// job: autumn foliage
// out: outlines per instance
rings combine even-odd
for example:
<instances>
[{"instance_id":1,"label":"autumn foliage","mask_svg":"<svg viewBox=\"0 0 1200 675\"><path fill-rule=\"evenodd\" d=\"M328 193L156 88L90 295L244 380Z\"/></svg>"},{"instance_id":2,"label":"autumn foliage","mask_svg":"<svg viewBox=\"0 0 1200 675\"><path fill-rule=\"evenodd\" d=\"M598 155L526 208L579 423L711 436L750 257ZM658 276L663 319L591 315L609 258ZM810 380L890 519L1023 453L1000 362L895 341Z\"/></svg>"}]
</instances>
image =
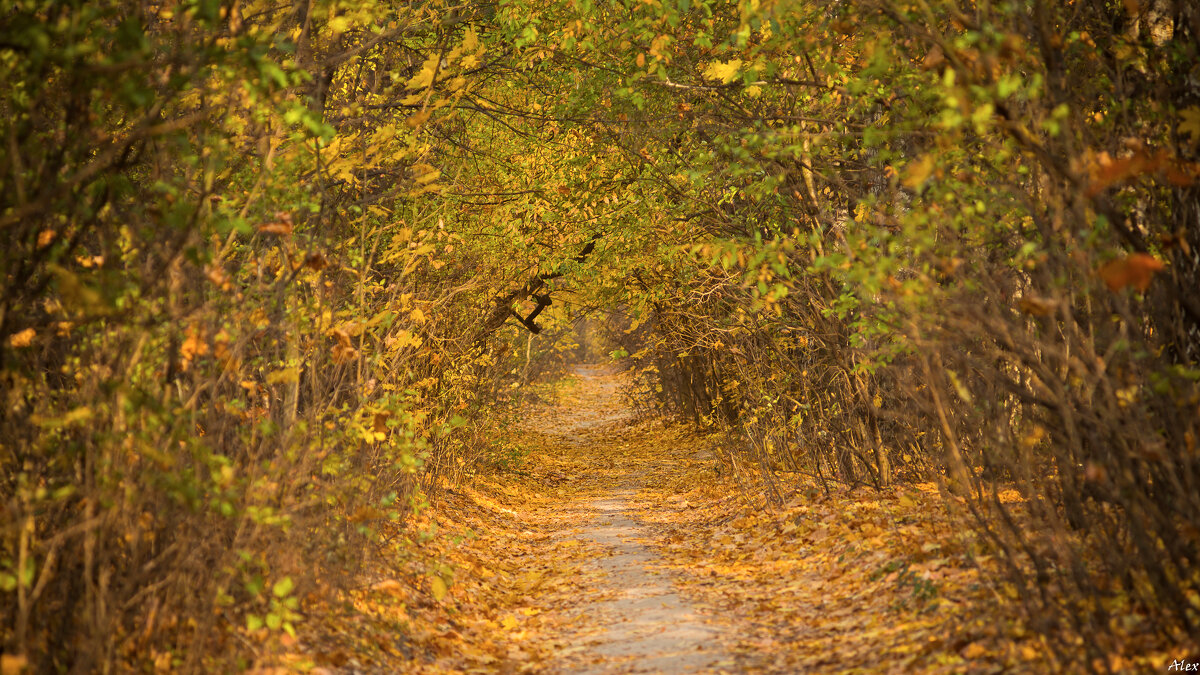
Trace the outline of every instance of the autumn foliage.
<instances>
[{"instance_id":1,"label":"autumn foliage","mask_svg":"<svg viewBox=\"0 0 1200 675\"><path fill-rule=\"evenodd\" d=\"M586 1L395 2L7 2L0 14L0 483L0 649L41 671L228 670L252 663L246 640L293 638L307 598L341 589L445 487L512 470L524 442L511 423L527 384L574 357L610 354L633 370L632 397L646 413L679 416L711 438L725 475L771 510L796 510L802 484L833 491L867 486L889 500L896 485L936 484L937 504L979 534L975 556L999 559L988 579L1022 610L1059 668L1114 669L1137 653L1200 641L1200 296L1200 11L1187 2L722 2L687 0L617 4ZM447 570L423 559L412 587L444 595Z\"/></svg>"}]
</instances>

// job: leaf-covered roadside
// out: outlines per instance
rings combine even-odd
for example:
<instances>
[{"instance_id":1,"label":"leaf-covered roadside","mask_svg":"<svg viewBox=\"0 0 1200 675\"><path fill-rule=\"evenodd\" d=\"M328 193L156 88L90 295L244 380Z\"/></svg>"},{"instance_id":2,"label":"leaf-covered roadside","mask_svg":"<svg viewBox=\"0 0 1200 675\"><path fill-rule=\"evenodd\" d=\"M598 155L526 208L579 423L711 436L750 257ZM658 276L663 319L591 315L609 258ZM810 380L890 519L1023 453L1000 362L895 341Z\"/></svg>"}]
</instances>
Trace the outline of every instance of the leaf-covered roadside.
<instances>
[{"instance_id":1,"label":"leaf-covered roadside","mask_svg":"<svg viewBox=\"0 0 1200 675\"><path fill-rule=\"evenodd\" d=\"M525 501L487 489L454 489L413 524L414 530L397 532L380 553L386 564L358 579L361 587L337 598L312 597L306 605L307 622L294 643L265 646L255 671L330 673L349 669L369 673L543 672L564 646L557 638L562 628L551 619L554 611L579 602L574 587L579 578L578 558L596 555L575 541L550 541L551 532L521 517L504 503L519 509L527 508ZM416 531L417 542L408 538Z\"/></svg>"},{"instance_id":2,"label":"leaf-covered roadside","mask_svg":"<svg viewBox=\"0 0 1200 675\"><path fill-rule=\"evenodd\" d=\"M564 459L563 444L537 415L552 410L576 410L573 400L559 406L529 405L522 426L513 428L502 442L514 452L504 470L475 477L468 485L445 486L436 500L403 526L384 527L381 547L374 553L372 566L355 578L355 589L343 594L330 589L310 595L304 604L307 620L295 639L275 639L265 630L248 636L261 644L253 672L336 673L348 668L369 673L551 672L565 655L579 650L563 638L588 622L576 610L589 599L586 588L597 576L585 563L604 552L569 535L574 524L563 513L563 504L595 485L567 480L566 471L594 468L593 481L608 475L599 455L576 448ZM552 386L537 385L539 394L553 399Z\"/></svg>"},{"instance_id":3,"label":"leaf-covered roadside","mask_svg":"<svg viewBox=\"0 0 1200 675\"><path fill-rule=\"evenodd\" d=\"M647 509L646 517L662 527L661 549L683 584L741 635L737 648L745 668L763 672L971 672L1043 672L1052 668L1044 643L1024 627L1017 610L987 579L987 568L997 563L984 554L962 520L949 517L935 497L914 489L883 497L838 489L828 495L814 489L792 499L780 510L747 502L747 497L704 488L686 490L676 496L655 501L662 511Z\"/></svg>"}]
</instances>

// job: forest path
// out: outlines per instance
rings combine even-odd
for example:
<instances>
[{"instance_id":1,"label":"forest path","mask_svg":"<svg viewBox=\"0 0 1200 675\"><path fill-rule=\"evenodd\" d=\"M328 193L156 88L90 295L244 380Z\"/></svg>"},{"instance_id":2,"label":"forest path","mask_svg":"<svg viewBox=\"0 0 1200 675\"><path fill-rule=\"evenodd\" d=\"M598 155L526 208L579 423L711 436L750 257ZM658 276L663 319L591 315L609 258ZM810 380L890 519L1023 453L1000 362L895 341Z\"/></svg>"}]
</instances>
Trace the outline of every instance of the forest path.
<instances>
[{"instance_id":1,"label":"forest path","mask_svg":"<svg viewBox=\"0 0 1200 675\"><path fill-rule=\"evenodd\" d=\"M323 617L292 647L318 666L309 675L494 673L498 675L741 673L763 674L896 672L949 673L1049 672L1056 669L1038 657L1039 636L994 602L995 592L981 582L981 543L938 504L936 485L910 486L884 495L868 488L823 487L797 476L779 476L793 485L783 506L764 503L756 474L731 475L708 449L716 440L662 416L636 417L620 394L626 375L602 366L578 366L569 377L540 386L521 411L519 424L504 427L491 452L496 468L467 484L444 487L435 504L392 533L394 564L374 571L347 602L312 606L311 615Z\"/></svg>"},{"instance_id":2,"label":"forest path","mask_svg":"<svg viewBox=\"0 0 1200 675\"><path fill-rule=\"evenodd\" d=\"M734 664L725 651L721 633L703 611L677 592L664 560L648 544L659 544L663 534L641 519L638 507L646 505L638 493L662 487L682 448L664 447L662 430L636 423L620 393L622 375L605 367L584 365L574 368L579 381L556 406L534 422L551 443L547 449L560 463L559 473L551 477L570 483L570 498L549 508L561 515L563 527L553 538L601 548L600 556L583 564L585 574L576 588L578 602L561 617L569 628L558 638L566 648L558 651L550 670L568 673L682 673L717 672Z\"/></svg>"}]
</instances>

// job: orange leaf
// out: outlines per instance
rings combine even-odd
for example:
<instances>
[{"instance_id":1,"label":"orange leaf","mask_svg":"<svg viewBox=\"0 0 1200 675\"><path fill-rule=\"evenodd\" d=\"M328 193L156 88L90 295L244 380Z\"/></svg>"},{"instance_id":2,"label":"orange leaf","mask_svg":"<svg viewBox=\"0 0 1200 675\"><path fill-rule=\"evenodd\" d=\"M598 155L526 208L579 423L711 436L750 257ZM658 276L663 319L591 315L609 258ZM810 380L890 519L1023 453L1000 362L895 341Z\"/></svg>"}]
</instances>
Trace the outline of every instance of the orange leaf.
<instances>
[{"instance_id":1,"label":"orange leaf","mask_svg":"<svg viewBox=\"0 0 1200 675\"><path fill-rule=\"evenodd\" d=\"M1139 291L1145 291L1149 286L1154 273L1163 269L1164 265L1161 261L1147 254L1141 253L1137 253L1108 262L1096 271L1111 291L1117 291L1131 285Z\"/></svg>"},{"instance_id":2,"label":"orange leaf","mask_svg":"<svg viewBox=\"0 0 1200 675\"><path fill-rule=\"evenodd\" d=\"M28 660L24 655L5 654L0 656L0 674L5 675L18 675L25 672L29 665Z\"/></svg>"},{"instance_id":3,"label":"orange leaf","mask_svg":"<svg viewBox=\"0 0 1200 675\"><path fill-rule=\"evenodd\" d=\"M1096 164L1091 167L1091 182L1084 193L1088 197L1094 197L1110 187L1142 174L1156 171L1165 163L1169 162L1169 157L1165 151L1161 150L1153 156L1147 154L1143 151L1138 151L1126 157L1113 159L1105 151L1096 156Z\"/></svg>"},{"instance_id":4,"label":"orange leaf","mask_svg":"<svg viewBox=\"0 0 1200 675\"><path fill-rule=\"evenodd\" d=\"M1165 171L1166 180L1173 185L1180 187L1186 187L1195 184L1200 174L1200 166L1194 163L1182 162L1175 162L1168 165Z\"/></svg>"},{"instance_id":5,"label":"orange leaf","mask_svg":"<svg viewBox=\"0 0 1200 675\"><path fill-rule=\"evenodd\" d=\"M352 348L351 337L347 332L339 328L332 328L329 334L334 337L338 342L340 346L347 348Z\"/></svg>"},{"instance_id":6,"label":"orange leaf","mask_svg":"<svg viewBox=\"0 0 1200 675\"><path fill-rule=\"evenodd\" d=\"M229 290L233 287L228 276L220 265L210 265L205 268L206 277L216 286L222 290Z\"/></svg>"},{"instance_id":7,"label":"orange leaf","mask_svg":"<svg viewBox=\"0 0 1200 675\"><path fill-rule=\"evenodd\" d=\"M196 357L203 356L209 353L209 349L203 329L195 325L188 327L186 332L186 336L180 348L180 354L183 364L183 369L186 371L189 365Z\"/></svg>"},{"instance_id":8,"label":"orange leaf","mask_svg":"<svg viewBox=\"0 0 1200 675\"><path fill-rule=\"evenodd\" d=\"M31 345L36 334L34 328L27 328L9 336L8 342L10 347L15 348L27 347Z\"/></svg>"},{"instance_id":9,"label":"orange leaf","mask_svg":"<svg viewBox=\"0 0 1200 675\"><path fill-rule=\"evenodd\" d=\"M340 344L334 346L330 353L336 363L345 363L353 360L357 358L359 354L357 350L350 346Z\"/></svg>"},{"instance_id":10,"label":"orange leaf","mask_svg":"<svg viewBox=\"0 0 1200 675\"><path fill-rule=\"evenodd\" d=\"M372 586L372 590L395 595L400 595L403 593L405 586L395 579L388 579L378 582Z\"/></svg>"},{"instance_id":11,"label":"orange leaf","mask_svg":"<svg viewBox=\"0 0 1200 675\"><path fill-rule=\"evenodd\" d=\"M285 212L279 212L275 214L276 221L264 224L258 226L257 230L261 232L283 236L292 234L293 228L292 219L291 215Z\"/></svg>"},{"instance_id":12,"label":"orange leaf","mask_svg":"<svg viewBox=\"0 0 1200 675\"><path fill-rule=\"evenodd\" d=\"M293 229L291 224L283 222L276 222L261 225L257 228L259 232L280 235L282 236L291 234Z\"/></svg>"}]
</instances>

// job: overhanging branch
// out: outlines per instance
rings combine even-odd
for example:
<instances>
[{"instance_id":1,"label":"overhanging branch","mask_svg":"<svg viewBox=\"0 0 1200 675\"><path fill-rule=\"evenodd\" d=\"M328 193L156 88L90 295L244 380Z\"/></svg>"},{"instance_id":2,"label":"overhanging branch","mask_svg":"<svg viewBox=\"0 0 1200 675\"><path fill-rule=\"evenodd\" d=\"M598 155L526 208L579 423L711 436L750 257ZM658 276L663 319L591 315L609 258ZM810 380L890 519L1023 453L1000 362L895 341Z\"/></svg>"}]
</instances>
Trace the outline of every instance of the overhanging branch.
<instances>
[{"instance_id":1,"label":"overhanging branch","mask_svg":"<svg viewBox=\"0 0 1200 675\"><path fill-rule=\"evenodd\" d=\"M550 293L539 293L545 286L547 281L563 276L562 268L557 268L552 272L534 275L520 288L512 291L499 298L476 337L476 342L482 342L502 326L509 317L514 317L528 330L534 334L541 333L541 328L535 322L536 318L544 309L552 304ZM537 301L537 306L527 317L523 317L512 308L513 303L523 300L532 296ZM577 263L583 263L594 250L600 235L596 233L572 260Z\"/></svg>"}]
</instances>

